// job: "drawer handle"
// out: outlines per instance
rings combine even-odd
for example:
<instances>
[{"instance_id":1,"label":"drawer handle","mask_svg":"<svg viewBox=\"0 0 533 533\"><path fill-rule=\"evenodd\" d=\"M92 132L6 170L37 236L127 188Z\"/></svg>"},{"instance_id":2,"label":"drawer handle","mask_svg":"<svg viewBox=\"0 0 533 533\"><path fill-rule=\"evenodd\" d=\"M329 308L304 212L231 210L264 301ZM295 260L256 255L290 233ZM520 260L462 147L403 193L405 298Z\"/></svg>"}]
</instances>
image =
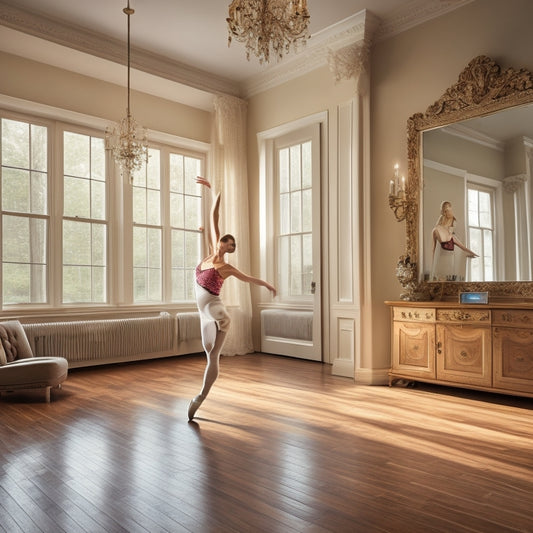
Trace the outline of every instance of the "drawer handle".
<instances>
[{"instance_id":1,"label":"drawer handle","mask_svg":"<svg viewBox=\"0 0 533 533\"><path fill-rule=\"evenodd\" d=\"M437 353L440 354L443 352L441 350L442 344L439 340L439 342L437 342Z\"/></svg>"},{"instance_id":2,"label":"drawer handle","mask_svg":"<svg viewBox=\"0 0 533 533\"><path fill-rule=\"evenodd\" d=\"M468 353L466 351L462 350L460 353L460 357L464 359L468 356Z\"/></svg>"}]
</instances>

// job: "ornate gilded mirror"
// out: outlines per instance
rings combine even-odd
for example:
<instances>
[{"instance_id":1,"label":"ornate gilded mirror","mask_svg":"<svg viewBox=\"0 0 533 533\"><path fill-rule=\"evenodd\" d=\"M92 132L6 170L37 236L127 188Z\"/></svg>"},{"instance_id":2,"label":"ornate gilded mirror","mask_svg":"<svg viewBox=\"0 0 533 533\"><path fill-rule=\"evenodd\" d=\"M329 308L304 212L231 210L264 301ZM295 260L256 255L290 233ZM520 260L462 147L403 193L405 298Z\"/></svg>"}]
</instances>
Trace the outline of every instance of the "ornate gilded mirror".
<instances>
[{"instance_id":1,"label":"ornate gilded mirror","mask_svg":"<svg viewBox=\"0 0 533 533\"><path fill-rule=\"evenodd\" d=\"M491 297L532 298L533 294L532 258L533 246L532 229L533 189L531 184L533 140L533 74L527 70L503 69L493 60L485 56L479 56L472 60L460 75L457 82L423 113L414 114L408 121L408 178L406 186L406 254L399 259L397 275L405 290L402 299L417 300L440 298L456 298L460 291L488 291ZM499 191L491 201L501 207L496 210L491 206L492 233L498 245L482 246L478 242L481 258L476 264L486 265L477 269L480 281L469 281L476 275L454 276L439 279L430 274L432 257L432 225L438 217L441 201L455 201L460 220L469 215L468 236L475 241L470 214L477 200L484 206L485 191ZM489 145L511 123L515 129L505 141L505 147ZM450 164L443 164L439 157L447 144L452 153ZM478 150L480 154L478 163L465 162L463 156ZM505 221L514 237L510 239L503 230ZM490 126L494 132L492 136L480 132ZM471 138L465 140L476 129L475 148ZM504 259L513 258L513 264L506 264ZM453 179L454 173L458 174L455 185ZM507 125L502 127L504 116ZM517 170L517 160L522 163ZM517 250L527 252L516 254Z\"/></svg>"}]
</instances>

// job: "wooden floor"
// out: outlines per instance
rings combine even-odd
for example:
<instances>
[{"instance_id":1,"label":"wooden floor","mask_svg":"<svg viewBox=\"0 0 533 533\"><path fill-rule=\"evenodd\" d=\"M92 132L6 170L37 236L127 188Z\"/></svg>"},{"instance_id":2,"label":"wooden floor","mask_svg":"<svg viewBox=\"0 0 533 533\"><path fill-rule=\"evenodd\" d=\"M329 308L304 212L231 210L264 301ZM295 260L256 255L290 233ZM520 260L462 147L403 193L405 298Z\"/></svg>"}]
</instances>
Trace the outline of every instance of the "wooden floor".
<instances>
[{"instance_id":1,"label":"wooden floor","mask_svg":"<svg viewBox=\"0 0 533 533\"><path fill-rule=\"evenodd\" d=\"M13 532L269 532L484 532L533 531L533 400L424 385L415 388L355 386L348 378L331 377L328 365L273 356L253 355L223 358L221 376L192 424L186 421L187 402L199 389L205 359L199 355L133 364L72 370L62 390L52 392L52 403L43 403L43 392L12 393L0 399L0 531Z\"/></svg>"}]
</instances>

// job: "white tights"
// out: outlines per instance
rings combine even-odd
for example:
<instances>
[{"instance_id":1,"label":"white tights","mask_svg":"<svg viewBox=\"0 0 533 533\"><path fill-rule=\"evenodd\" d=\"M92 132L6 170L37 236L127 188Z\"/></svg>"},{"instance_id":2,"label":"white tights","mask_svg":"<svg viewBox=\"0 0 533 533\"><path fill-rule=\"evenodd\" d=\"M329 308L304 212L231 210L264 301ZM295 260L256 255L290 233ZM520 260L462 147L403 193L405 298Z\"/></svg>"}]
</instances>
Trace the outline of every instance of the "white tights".
<instances>
[{"instance_id":1,"label":"white tights","mask_svg":"<svg viewBox=\"0 0 533 533\"><path fill-rule=\"evenodd\" d=\"M202 287L196 284L196 296L198 308L200 313L202 342L207 358L207 363L204 375L203 385L200 394L202 401L206 397L219 374L219 365L220 355L231 320L219 296L214 295L210 293Z\"/></svg>"}]
</instances>

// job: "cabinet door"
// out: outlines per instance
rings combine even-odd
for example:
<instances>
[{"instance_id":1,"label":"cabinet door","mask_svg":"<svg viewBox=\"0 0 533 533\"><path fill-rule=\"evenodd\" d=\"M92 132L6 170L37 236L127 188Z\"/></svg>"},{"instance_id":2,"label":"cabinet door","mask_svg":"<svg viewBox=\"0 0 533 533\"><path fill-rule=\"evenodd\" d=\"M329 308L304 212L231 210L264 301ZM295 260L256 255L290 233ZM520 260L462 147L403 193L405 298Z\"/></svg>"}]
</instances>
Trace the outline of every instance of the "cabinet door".
<instances>
[{"instance_id":1,"label":"cabinet door","mask_svg":"<svg viewBox=\"0 0 533 533\"><path fill-rule=\"evenodd\" d=\"M533 329L510 328L504 327L493 327L494 378L494 386L500 388L512 391L516 391L533 393Z\"/></svg>"},{"instance_id":2,"label":"cabinet door","mask_svg":"<svg viewBox=\"0 0 533 533\"><path fill-rule=\"evenodd\" d=\"M485 327L465 325L437 324L437 379L453 382L487 387L492 385L491 344L491 332L490 327Z\"/></svg>"},{"instance_id":3,"label":"cabinet door","mask_svg":"<svg viewBox=\"0 0 533 533\"><path fill-rule=\"evenodd\" d=\"M392 371L413 378L417 377L435 379L435 328L434 324L403 322L394 322L394 339Z\"/></svg>"}]
</instances>

